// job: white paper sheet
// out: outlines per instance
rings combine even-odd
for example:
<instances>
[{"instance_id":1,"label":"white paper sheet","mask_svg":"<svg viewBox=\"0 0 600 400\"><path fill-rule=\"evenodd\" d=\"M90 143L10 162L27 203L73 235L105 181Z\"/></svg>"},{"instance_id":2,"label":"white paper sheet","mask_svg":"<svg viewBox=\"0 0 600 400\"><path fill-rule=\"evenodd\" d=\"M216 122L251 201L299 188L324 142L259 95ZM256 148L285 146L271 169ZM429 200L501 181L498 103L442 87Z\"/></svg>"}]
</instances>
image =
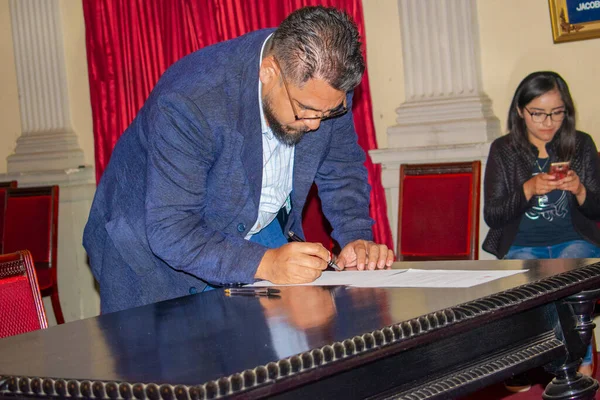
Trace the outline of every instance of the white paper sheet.
<instances>
[{"instance_id":1,"label":"white paper sheet","mask_svg":"<svg viewBox=\"0 0 600 400\"><path fill-rule=\"evenodd\" d=\"M465 288L528 271L526 270L443 270L396 269L392 270L358 271L344 271L340 272L326 271L314 282L295 286L332 286L343 285L357 287L422 287L445 288ZM284 285L275 285L268 281L260 281L248 286L286 286Z\"/></svg>"},{"instance_id":2,"label":"white paper sheet","mask_svg":"<svg viewBox=\"0 0 600 400\"><path fill-rule=\"evenodd\" d=\"M324 271L320 277L313 282L304 284L292 285L275 285L268 281L259 281L247 286L328 286L351 285L362 282L369 282L373 281L373 286L368 287L378 287L375 285L379 284L393 276L408 271L405 269L394 269L392 270L360 271L343 271L339 272L333 271Z\"/></svg>"}]
</instances>

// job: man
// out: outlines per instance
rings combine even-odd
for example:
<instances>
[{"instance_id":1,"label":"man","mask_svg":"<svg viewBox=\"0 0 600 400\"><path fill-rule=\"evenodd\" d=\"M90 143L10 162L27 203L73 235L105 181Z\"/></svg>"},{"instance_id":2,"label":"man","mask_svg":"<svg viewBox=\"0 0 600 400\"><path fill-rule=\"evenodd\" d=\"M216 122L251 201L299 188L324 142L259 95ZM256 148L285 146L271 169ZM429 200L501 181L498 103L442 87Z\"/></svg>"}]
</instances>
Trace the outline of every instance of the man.
<instances>
[{"instance_id":1,"label":"man","mask_svg":"<svg viewBox=\"0 0 600 400\"><path fill-rule=\"evenodd\" d=\"M84 235L84 244L100 288L102 313L109 312L199 292L211 286L227 283L248 283L260 278L281 284L312 282L326 267L331 255L320 243L287 243L286 233L290 230L302 235L301 215L311 184L316 181L325 214L334 229L333 236L343 248L336 263L342 268L354 265L359 269L383 268L393 262L393 252L384 245L373 244L364 151L358 146L352 120L352 91L360 82L364 69L357 29L346 14L331 8L308 7L290 14L277 30L262 30L197 51L181 59L165 72L133 122L119 140L97 190Z\"/></svg>"}]
</instances>

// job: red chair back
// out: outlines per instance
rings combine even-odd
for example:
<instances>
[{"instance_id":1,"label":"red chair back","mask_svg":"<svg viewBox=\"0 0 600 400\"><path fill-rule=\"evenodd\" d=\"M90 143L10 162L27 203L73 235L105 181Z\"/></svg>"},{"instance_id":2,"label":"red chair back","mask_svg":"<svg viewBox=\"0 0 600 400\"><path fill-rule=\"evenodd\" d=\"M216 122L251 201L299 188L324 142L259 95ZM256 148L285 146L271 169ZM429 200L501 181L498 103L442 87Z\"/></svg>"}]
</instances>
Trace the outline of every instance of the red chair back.
<instances>
[{"instance_id":1,"label":"red chair back","mask_svg":"<svg viewBox=\"0 0 600 400\"><path fill-rule=\"evenodd\" d=\"M0 182L0 188L16 188L17 186L17 181L13 181L15 180L11 181L4 181Z\"/></svg>"},{"instance_id":2,"label":"red chair back","mask_svg":"<svg viewBox=\"0 0 600 400\"><path fill-rule=\"evenodd\" d=\"M58 198L59 190L58 186L49 186L45 187L19 188L8 189L5 222L5 233L4 252L14 252L20 249L26 249L30 251L36 268L41 290L51 287L56 280L57 235L58 213Z\"/></svg>"},{"instance_id":3,"label":"red chair back","mask_svg":"<svg viewBox=\"0 0 600 400\"><path fill-rule=\"evenodd\" d=\"M478 259L480 161L458 163L402 165L400 171L400 189L398 223L398 260L439 260Z\"/></svg>"},{"instance_id":4,"label":"red chair back","mask_svg":"<svg viewBox=\"0 0 600 400\"><path fill-rule=\"evenodd\" d=\"M31 254L27 250L9 254L0 255L0 338L20 334L39 329L44 329L48 326L44 308L41 298Z\"/></svg>"},{"instance_id":5,"label":"red chair back","mask_svg":"<svg viewBox=\"0 0 600 400\"><path fill-rule=\"evenodd\" d=\"M0 182L0 254L4 253L4 222L6 210L6 189L11 188L17 188L17 181L6 181L4 182Z\"/></svg>"},{"instance_id":6,"label":"red chair back","mask_svg":"<svg viewBox=\"0 0 600 400\"><path fill-rule=\"evenodd\" d=\"M318 192L316 184L313 184L309 192L305 206L302 215L302 222L305 239L309 242L320 243L327 249L336 253L339 253L339 249L335 249L337 243L331 238L332 228L322 212L321 201L318 196Z\"/></svg>"}]
</instances>

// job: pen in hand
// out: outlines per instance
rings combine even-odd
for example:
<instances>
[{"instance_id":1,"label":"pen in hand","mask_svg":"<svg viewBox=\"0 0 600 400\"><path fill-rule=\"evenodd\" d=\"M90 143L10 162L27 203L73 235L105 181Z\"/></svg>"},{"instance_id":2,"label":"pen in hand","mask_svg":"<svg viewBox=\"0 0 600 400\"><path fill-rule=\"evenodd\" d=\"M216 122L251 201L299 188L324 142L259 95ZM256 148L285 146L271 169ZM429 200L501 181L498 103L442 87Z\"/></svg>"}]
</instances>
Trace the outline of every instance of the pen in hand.
<instances>
[{"instance_id":1,"label":"pen in hand","mask_svg":"<svg viewBox=\"0 0 600 400\"><path fill-rule=\"evenodd\" d=\"M305 242L302 238L297 235L292 231L288 231L288 236L292 241L299 242ZM342 269L333 261L333 257L330 251L330 261L328 261L328 267L330 267L336 270L337 271L341 271Z\"/></svg>"}]
</instances>

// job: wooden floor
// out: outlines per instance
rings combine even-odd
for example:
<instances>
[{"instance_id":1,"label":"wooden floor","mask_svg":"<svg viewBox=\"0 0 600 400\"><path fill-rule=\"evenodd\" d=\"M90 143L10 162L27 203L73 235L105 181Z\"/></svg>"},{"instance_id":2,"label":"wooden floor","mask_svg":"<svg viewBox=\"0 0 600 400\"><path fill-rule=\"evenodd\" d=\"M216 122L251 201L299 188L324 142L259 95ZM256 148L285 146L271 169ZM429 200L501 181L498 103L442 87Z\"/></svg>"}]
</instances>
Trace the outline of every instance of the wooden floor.
<instances>
[{"instance_id":1,"label":"wooden floor","mask_svg":"<svg viewBox=\"0 0 600 400\"><path fill-rule=\"evenodd\" d=\"M509 392L502 383L491 386L485 389L462 398L462 400L499 400L503 399L518 400L538 400L542 399L542 394L546 385L548 384L553 377L545 372L540 368L529 372L528 375L532 383L532 387L529 391L518 393ZM596 368L595 379L600 381L600 368ZM596 354L596 364L598 367L600 360L600 356ZM596 400L600 400L600 391L596 396Z\"/></svg>"}]
</instances>

